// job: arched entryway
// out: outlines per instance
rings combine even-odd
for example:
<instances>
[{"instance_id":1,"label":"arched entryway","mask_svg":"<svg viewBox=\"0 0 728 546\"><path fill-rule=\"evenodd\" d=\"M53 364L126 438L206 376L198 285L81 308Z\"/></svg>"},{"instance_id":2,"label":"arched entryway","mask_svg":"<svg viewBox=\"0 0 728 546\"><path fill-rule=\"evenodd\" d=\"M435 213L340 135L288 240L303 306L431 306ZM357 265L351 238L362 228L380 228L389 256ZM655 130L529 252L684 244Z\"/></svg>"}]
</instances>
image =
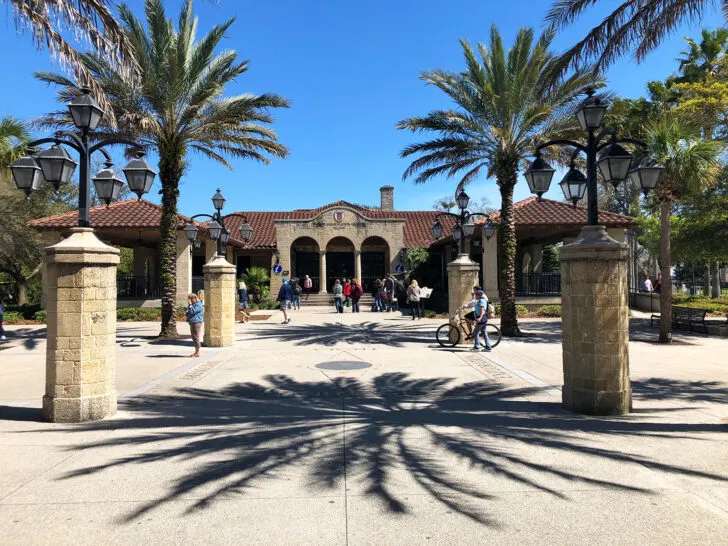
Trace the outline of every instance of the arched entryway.
<instances>
[{"instance_id":1,"label":"arched entryway","mask_svg":"<svg viewBox=\"0 0 728 546\"><path fill-rule=\"evenodd\" d=\"M331 291L336 279L342 280L354 277L355 273L355 248L353 243L348 238L342 237L335 237L328 242L326 249L326 267L327 291Z\"/></svg>"},{"instance_id":2,"label":"arched entryway","mask_svg":"<svg viewBox=\"0 0 728 546\"><path fill-rule=\"evenodd\" d=\"M290 255L291 271L293 276L302 279L307 275L312 279L313 288L313 292L318 292L320 284L320 249L318 243L312 237L301 237L293 241L290 250Z\"/></svg>"},{"instance_id":3,"label":"arched entryway","mask_svg":"<svg viewBox=\"0 0 728 546\"><path fill-rule=\"evenodd\" d=\"M365 292L370 291L374 279L381 278L387 273L389 273L390 255L390 250L388 244L383 238L376 236L371 236L364 240L361 247L361 283Z\"/></svg>"}]
</instances>

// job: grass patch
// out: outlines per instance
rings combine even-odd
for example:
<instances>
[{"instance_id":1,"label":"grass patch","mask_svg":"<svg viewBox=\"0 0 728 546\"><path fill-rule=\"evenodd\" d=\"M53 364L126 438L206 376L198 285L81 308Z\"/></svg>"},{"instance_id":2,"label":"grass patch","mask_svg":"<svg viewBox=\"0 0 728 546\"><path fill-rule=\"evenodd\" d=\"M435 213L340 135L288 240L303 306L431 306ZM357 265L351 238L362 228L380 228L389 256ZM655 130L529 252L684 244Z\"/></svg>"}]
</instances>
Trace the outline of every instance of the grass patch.
<instances>
[{"instance_id":1,"label":"grass patch","mask_svg":"<svg viewBox=\"0 0 728 546\"><path fill-rule=\"evenodd\" d=\"M728 296L723 296L719 298L712 298L705 296L693 296L678 294L680 295L673 295L673 304L685 307L703 309L707 310L709 314L716 315L728 315Z\"/></svg>"}]
</instances>

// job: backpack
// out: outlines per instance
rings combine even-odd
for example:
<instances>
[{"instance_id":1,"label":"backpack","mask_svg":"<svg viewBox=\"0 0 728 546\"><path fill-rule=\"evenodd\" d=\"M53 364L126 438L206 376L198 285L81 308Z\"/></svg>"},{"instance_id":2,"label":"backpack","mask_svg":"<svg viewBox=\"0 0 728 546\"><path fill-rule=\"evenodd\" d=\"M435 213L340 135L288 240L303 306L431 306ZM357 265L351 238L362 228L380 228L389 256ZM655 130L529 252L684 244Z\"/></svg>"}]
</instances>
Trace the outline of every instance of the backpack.
<instances>
[{"instance_id":1,"label":"backpack","mask_svg":"<svg viewBox=\"0 0 728 546\"><path fill-rule=\"evenodd\" d=\"M301 286L297 283L295 283L293 289L294 294L297 295L301 295L302 291L302 290Z\"/></svg>"}]
</instances>

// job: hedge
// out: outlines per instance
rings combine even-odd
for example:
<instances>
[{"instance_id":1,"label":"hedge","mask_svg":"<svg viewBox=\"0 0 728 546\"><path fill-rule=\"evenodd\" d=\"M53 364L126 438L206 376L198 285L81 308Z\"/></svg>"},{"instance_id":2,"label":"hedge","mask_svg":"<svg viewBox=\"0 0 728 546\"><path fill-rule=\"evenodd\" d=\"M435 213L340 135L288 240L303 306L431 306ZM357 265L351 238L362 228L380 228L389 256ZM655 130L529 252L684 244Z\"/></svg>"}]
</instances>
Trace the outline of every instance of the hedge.
<instances>
[{"instance_id":1,"label":"hedge","mask_svg":"<svg viewBox=\"0 0 728 546\"><path fill-rule=\"evenodd\" d=\"M537 311L539 315L547 317L562 317L562 310L561 305L545 305L540 307Z\"/></svg>"},{"instance_id":2,"label":"hedge","mask_svg":"<svg viewBox=\"0 0 728 546\"><path fill-rule=\"evenodd\" d=\"M3 322L10 324L14 324L23 319L23 317L21 313L17 311L6 311L3 316Z\"/></svg>"},{"instance_id":3,"label":"hedge","mask_svg":"<svg viewBox=\"0 0 728 546\"><path fill-rule=\"evenodd\" d=\"M526 306L520 304L516 304L516 314L517 316L526 314L529 312L527 307L524 307ZM502 315L501 314L501 304L499 303L495 305L495 314L498 316Z\"/></svg>"},{"instance_id":4,"label":"hedge","mask_svg":"<svg viewBox=\"0 0 728 546\"><path fill-rule=\"evenodd\" d=\"M34 320L45 323L47 322L47 311L45 310L38 310L33 316L33 320Z\"/></svg>"}]
</instances>

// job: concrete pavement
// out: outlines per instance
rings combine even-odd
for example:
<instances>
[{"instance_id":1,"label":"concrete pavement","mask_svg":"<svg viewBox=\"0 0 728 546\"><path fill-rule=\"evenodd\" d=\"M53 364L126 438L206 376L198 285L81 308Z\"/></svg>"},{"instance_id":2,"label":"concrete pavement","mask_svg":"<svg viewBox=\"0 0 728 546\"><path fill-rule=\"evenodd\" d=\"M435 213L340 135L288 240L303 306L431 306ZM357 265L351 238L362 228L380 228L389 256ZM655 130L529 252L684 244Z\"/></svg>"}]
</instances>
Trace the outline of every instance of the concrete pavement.
<instances>
[{"instance_id":1,"label":"concrete pavement","mask_svg":"<svg viewBox=\"0 0 728 546\"><path fill-rule=\"evenodd\" d=\"M412 321L394 314L336 315L326 308L299 311L286 327L276 311L268 322L238 325L237 345L228 349L203 349L203 359L187 359L189 342L160 343L148 338L159 330L156 324L120 323L117 360L121 411L114 419L77 425L57 425L39 422L43 358L42 331L31 342L15 338L10 349L0 350L0 523L3 544L69 543L352 544L601 543L726 543L728 527L728 340L678 333L673 347L658 346L640 316L634 318L630 353L636 412L624 417L595 418L571 414L560 409L560 333L558 320L523 321L523 329L534 335L521 340L506 340L490 354L441 349L433 339L438 320Z\"/></svg>"}]
</instances>

